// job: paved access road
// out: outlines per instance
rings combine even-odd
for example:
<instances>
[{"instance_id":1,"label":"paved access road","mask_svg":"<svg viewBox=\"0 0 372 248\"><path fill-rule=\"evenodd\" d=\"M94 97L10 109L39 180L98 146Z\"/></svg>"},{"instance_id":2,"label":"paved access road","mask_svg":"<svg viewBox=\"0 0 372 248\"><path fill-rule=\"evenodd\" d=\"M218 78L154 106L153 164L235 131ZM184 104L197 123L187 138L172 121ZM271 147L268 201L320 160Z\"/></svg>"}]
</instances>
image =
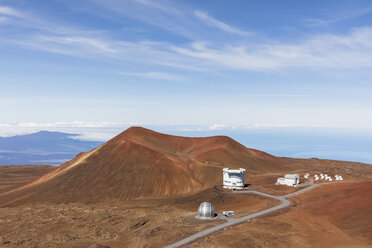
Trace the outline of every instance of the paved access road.
<instances>
[{"instance_id":1,"label":"paved access road","mask_svg":"<svg viewBox=\"0 0 372 248\"><path fill-rule=\"evenodd\" d=\"M289 198L298 195L311 190L317 187L319 185L313 184L313 185L295 192L283 196L279 196L271 195L266 193L255 191L236 191L233 193L246 194L255 194L260 195L266 197L275 199L281 202L281 204L271 208L267 209L245 216L237 218L226 218L226 222L204 230L190 236L175 243L169 245L164 248L173 248L180 247L187 244L191 243L199 239L218 231L241 223L260 216L277 211L286 207L290 206L291 202L287 199Z\"/></svg>"}]
</instances>

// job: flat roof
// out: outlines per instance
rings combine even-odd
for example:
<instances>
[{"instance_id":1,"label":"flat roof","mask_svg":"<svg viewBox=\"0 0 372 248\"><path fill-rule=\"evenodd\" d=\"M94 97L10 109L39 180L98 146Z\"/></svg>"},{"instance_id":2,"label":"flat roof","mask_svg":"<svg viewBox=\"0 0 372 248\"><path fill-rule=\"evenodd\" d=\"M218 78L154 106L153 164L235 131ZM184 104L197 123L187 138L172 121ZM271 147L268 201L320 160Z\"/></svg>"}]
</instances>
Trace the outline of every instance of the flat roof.
<instances>
[{"instance_id":1,"label":"flat roof","mask_svg":"<svg viewBox=\"0 0 372 248\"><path fill-rule=\"evenodd\" d=\"M232 169L224 168L223 170L224 172L233 173L240 173L245 171L245 169L244 168L236 169Z\"/></svg>"},{"instance_id":2,"label":"flat roof","mask_svg":"<svg viewBox=\"0 0 372 248\"><path fill-rule=\"evenodd\" d=\"M287 174L286 173L285 178L290 178L291 179L299 177L299 174Z\"/></svg>"}]
</instances>

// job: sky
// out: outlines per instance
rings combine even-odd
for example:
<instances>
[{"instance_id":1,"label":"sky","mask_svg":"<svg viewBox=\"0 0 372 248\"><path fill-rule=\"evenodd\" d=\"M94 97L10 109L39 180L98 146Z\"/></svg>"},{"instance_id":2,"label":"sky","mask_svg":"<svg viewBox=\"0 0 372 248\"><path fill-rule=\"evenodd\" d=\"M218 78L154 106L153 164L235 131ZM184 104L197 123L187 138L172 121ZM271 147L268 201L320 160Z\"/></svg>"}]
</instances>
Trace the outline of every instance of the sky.
<instances>
[{"instance_id":1,"label":"sky","mask_svg":"<svg viewBox=\"0 0 372 248\"><path fill-rule=\"evenodd\" d=\"M261 128L267 127L372 129L372 1L316 1L260 1L180 0L176 1L158 0L82 0L78 1L60 0L0 0L0 125L3 136L29 127L43 129L47 127L106 127L132 125L176 125L185 127L202 126L212 130L230 127Z\"/></svg>"}]
</instances>

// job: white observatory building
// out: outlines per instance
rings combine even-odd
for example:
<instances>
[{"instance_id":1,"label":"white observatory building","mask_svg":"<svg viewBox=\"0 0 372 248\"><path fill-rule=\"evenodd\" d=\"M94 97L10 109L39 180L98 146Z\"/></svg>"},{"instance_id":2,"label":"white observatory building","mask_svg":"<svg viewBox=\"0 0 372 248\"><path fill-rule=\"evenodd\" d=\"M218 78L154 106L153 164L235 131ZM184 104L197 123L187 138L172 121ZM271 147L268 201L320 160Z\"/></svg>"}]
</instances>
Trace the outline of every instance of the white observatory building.
<instances>
[{"instance_id":1,"label":"white observatory building","mask_svg":"<svg viewBox=\"0 0 372 248\"><path fill-rule=\"evenodd\" d=\"M296 186L298 186L300 182L300 178L299 174L287 174L283 177L285 178L278 178L276 184L279 185Z\"/></svg>"},{"instance_id":2,"label":"white observatory building","mask_svg":"<svg viewBox=\"0 0 372 248\"><path fill-rule=\"evenodd\" d=\"M211 203L207 202L202 202L199 207L198 210L198 218L205 219L210 219L214 217L214 209Z\"/></svg>"},{"instance_id":3,"label":"white observatory building","mask_svg":"<svg viewBox=\"0 0 372 248\"><path fill-rule=\"evenodd\" d=\"M244 181L244 177L245 169L242 168L233 170L234 169L224 168L223 171L223 188L236 189L240 189L244 188L245 185Z\"/></svg>"}]
</instances>

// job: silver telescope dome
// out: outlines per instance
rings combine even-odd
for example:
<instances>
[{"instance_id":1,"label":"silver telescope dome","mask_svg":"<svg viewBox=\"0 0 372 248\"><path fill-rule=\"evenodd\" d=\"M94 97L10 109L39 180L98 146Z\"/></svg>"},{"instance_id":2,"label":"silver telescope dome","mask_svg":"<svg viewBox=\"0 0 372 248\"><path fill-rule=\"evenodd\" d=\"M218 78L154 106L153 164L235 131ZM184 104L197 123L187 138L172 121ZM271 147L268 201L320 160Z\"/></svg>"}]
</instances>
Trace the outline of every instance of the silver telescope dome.
<instances>
[{"instance_id":1,"label":"silver telescope dome","mask_svg":"<svg viewBox=\"0 0 372 248\"><path fill-rule=\"evenodd\" d=\"M207 202L202 202L204 203L201 203L198 209L198 216L201 218L213 218L214 216L214 209L211 203Z\"/></svg>"}]
</instances>

